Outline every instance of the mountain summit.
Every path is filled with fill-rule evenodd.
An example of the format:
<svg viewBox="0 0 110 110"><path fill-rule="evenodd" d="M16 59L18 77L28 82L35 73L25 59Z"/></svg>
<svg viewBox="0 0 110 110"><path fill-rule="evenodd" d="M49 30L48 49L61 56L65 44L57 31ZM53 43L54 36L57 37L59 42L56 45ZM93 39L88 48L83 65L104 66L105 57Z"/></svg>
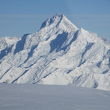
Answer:
<svg viewBox="0 0 110 110"><path fill-rule="evenodd" d="M58 27L63 28L61 29L65 29L66 32L66 29L72 31L73 30L77 30L78 29L74 24L73 25L71 21L67 19L67 17L62 14L63 15L56 15L51 18L48 19L42 23L41 28L51 27L51 28L55 26Z"/></svg>
<svg viewBox="0 0 110 110"><path fill-rule="evenodd" d="M106 90L110 90L110 44L106 42L95 34L87 31L82 28L80 29L78 28L73 24L63 15L56 15L51 18L50 18L43 22L39 31L35 33L31 34L26 34L20 39L16 40L16 42L7 44L8 43L3 43L3 40L0 40L0 83L18 83L22 84L23 83L44 84L63 85L67 85L71 84L77 87L85 87L101 89Z"/></svg>

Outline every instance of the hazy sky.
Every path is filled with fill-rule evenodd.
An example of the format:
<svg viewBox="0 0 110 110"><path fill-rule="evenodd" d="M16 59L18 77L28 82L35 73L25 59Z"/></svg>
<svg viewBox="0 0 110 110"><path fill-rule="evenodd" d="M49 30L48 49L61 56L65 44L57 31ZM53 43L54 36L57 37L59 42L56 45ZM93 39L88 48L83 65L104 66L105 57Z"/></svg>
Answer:
<svg viewBox="0 0 110 110"><path fill-rule="evenodd" d="M26 33L29 33L36 32L39 28L42 22L49 17L50 17L56 14L63 14L69 18L75 25L79 27L83 27L83 28L96 33L103 37L110 39L110 0L0 0L0 36L21 36Z"/></svg>

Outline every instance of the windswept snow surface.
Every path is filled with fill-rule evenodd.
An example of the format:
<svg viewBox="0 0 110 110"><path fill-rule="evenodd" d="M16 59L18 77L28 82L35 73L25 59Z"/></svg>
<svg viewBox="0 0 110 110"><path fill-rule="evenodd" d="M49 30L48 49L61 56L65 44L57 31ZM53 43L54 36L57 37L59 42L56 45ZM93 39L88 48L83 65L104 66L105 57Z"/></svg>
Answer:
<svg viewBox="0 0 110 110"><path fill-rule="evenodd" d="M72 23L63 15L57 15L50 18L48 19L42 23L41 27L38 32L31 34L25 34L22 38L15 42L11 42L11 44L9 39L1 40L0 43L0 83L16 83L21 84L26 83L41 84L64 85L69 85L71 84L77 87L84 87L101 89L106 90L110 90L110 44L96 35L96 34L89 32L82 28L80 29ZM6 42L10 43L9 44L8 46Z"/></svg>
<svg viewBox="0 0 110 110"><path fill-rule="evenodd" d="M15 44L20 38L16 37L0 37L0 51L4 49L8 46Z"/></svg>
<svg viewBox="0 0 110 110"><path fill-rule="evenodd" d="M0 110L110 110L110 92L93 89L81 88L76 88L72 86L50 86L44 85L46 86L40 85L15 85L17 84L10 85L6 85L2 84L1 86L0 84Z"/></svg>

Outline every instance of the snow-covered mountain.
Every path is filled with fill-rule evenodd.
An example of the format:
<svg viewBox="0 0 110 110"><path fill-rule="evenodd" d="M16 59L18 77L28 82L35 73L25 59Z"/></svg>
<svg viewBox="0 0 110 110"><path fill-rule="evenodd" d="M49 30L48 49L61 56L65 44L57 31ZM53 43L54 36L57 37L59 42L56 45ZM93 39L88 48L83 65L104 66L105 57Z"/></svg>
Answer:
<svg viewBox="0 0 110 110"><path fill-rule="evenodd" d="M2 50L6 48L7 46L15 44L19 39L18 37L0 37L0 50Z"/></svg>
<svg viewBox="0 0 110 110"><path fill-rule="evenodd" d="M95 34L87 31L82 28L80 29L78 28L73 24L63 15L56 15L51 18L47 19L41 26L41 27L38 32L31 34L25 34L22 38L15 42L3 48L2 49L3 42L0 41L0 80L1 83L31 83L46 84L61 85L65 85L72 84L77 87L85 87L101 89L106 90L110 90L110 44L105 41L99 37Z"/></svg>

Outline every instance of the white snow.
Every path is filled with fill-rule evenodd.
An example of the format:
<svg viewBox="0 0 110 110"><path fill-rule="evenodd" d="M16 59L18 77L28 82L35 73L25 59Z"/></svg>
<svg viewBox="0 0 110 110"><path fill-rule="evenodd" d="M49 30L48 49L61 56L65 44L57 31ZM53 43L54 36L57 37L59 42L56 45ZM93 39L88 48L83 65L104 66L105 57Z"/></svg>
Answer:
<svg viewBox="0 0 110 110"><path fill-rule="evenodd" d="M100 89L106 90L110 90L110 44L106 42L95 34L87 31L82 28L80 29L78 28L70 21L63 15L57 15L53 17L46 20L42 25L38 32L31 34L25 34L21 39L15 40L7 38L0 40L0 83L20 83L18 84L27 83L41 84L60 85L71 85L71 84L77 87L84 87Z"/></svg>

